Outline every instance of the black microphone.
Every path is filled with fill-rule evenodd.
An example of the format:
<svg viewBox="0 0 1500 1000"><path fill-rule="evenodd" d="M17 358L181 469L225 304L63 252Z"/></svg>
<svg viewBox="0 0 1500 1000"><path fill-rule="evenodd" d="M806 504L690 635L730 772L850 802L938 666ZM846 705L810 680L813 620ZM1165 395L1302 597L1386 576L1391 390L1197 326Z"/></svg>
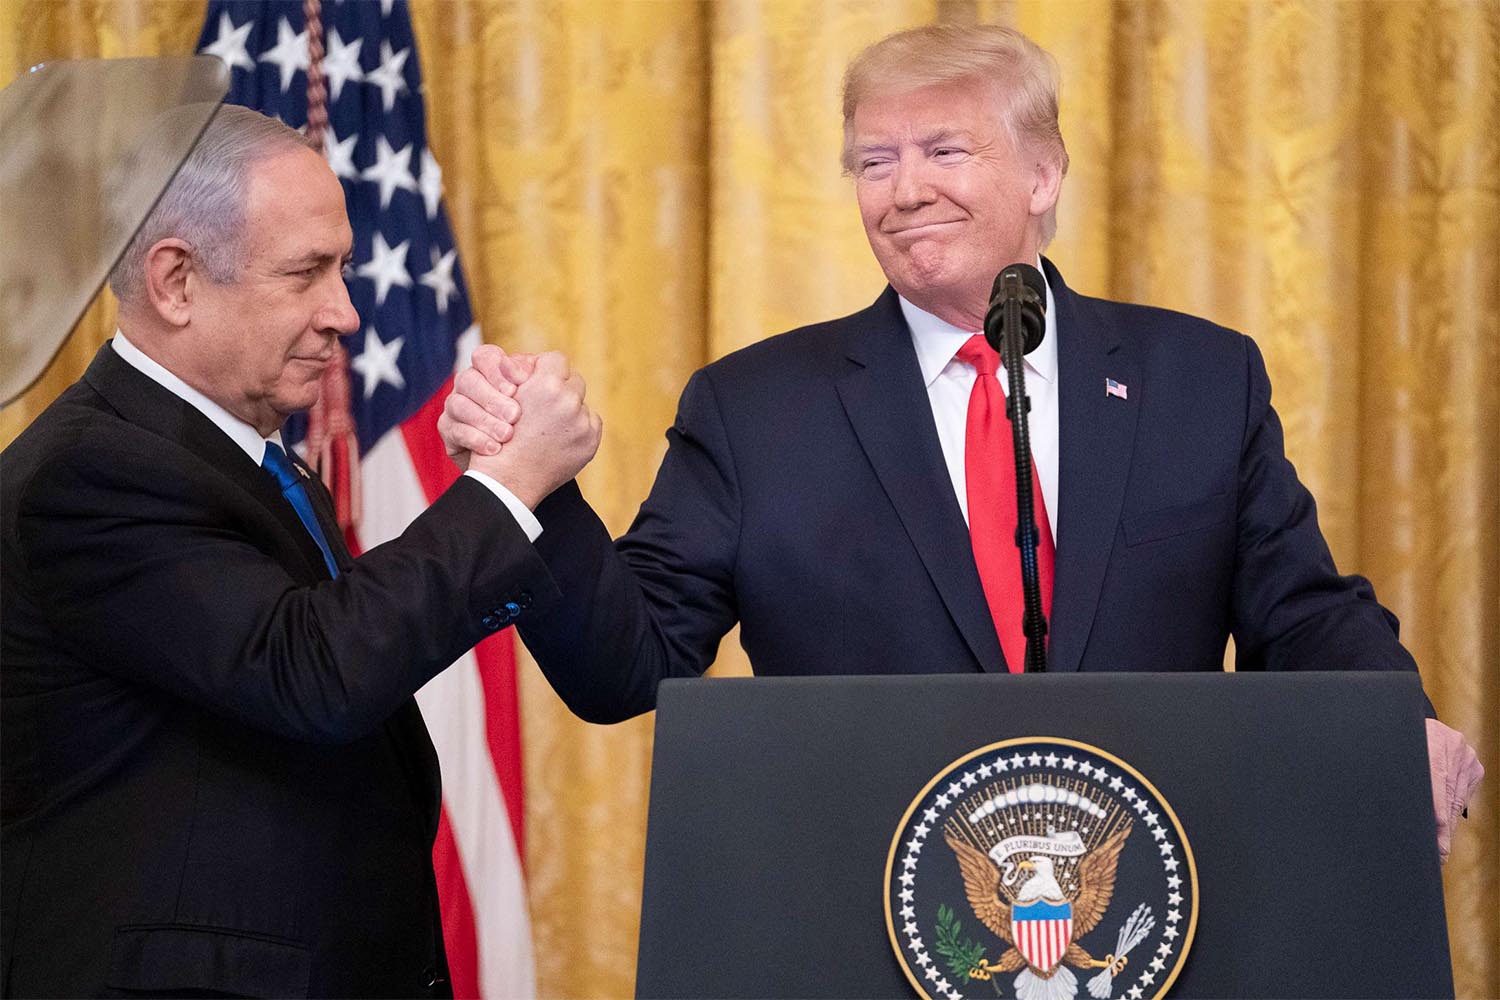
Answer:
<svg viewBox="0 0 1500 1000"><path fill-rule="evenodd" d="M992 348L1003 355L1002 342L1006 330L1006 302L1019 302L1023 355L1030 354L1043 340L1045 328L1046 288L1042 273L1036 268L1026 263L1015 263L1004 268L994 281L984 324L985 337Z"/></svg>
<svg viewBox="0 0 1500 1000"><path fill-rule="evenodd" d="M1023 633L1025 637L1024 672L1043 672L1046 668L1046 637L1048 626L1042 607L1037 554L1038 536L1032 490L1032 462L1028 422L1030 402L1026 394L1022 358L1042 343L1045 327L1046 286L1042 274L1032 265L1019 263L1006 266L995 279L985 321L985 339L999 355L1008 375L1007 416L1011 424L1015 468L1017 527L1015 541L1018 548L1023 589Z"/></svg>

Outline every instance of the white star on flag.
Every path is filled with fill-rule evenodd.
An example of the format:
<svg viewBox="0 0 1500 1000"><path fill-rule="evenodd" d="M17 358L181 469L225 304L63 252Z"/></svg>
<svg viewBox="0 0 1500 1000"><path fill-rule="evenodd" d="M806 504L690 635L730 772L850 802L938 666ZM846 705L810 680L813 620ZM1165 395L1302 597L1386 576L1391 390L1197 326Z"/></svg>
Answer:
<svg viewBox="0 0 1500 1000"><path fill-rule="evenodd" d="M391 287L396 286L410 289L412 281L405 263L411 241L407 239L392 249L386 242L382 233L377 231L373 238L371 259L357 268L356 273L359 277L368 278L376 284L376 305L382 305Z"/></svg>
<svg viewBox="0 0 1500 1000"><path fill-rule="evenodd" d="M237 27L232 22L227 11L220 14L219 34L216 40L201 51L205 54L216 56L225 62L231 70L237 68L253 70L256 64L250 57L246 47L248 36L253 26L253 20Z"/></svg>
<svg viewBox="0 0 1500 1000"><path fill-rule="evenodd" d="M442 170L429 149L424 149L421 157L419 185L428 218L434 219L438 212L443 191Z"/></svg>
<svg viewBox="0 0 1500 1000"><path fill-rule="evenodd" d="M437 298L436 303L439 314L446 314L448 303L456 294L456 283L452 276L457 257L457 250L451 249L440 257L436 246L430 248L433 268L418 278L419 283L433 290Z"/></svg>
<svg viewBox="0 0 1500 1000"><path fill-rule="evenodd" d="M393 109L396 95L407 91L407 84L404 77L404 65L410 53L410 48L403 49L398 53L393 53L389 41L381 40L381 62L379 66L365 75L364 82L378 86L381 90L383 111L389 112Z"/></svg>
<svg viewBox="0 0 1500 1000"><path fill-rule="evenodd" d="M405 380L397 363L405 338L397 337L388 343L382 342L376 329L372 324L366 331L363 353L351 359L350 366L361 375L366 399L370 398L381 383L388 383L398 390L404 388Z"/></svg>
<svg viewBox="0 0 1500 1000"><path fill-rule="evenodd" d="M337 29L333 28L328 31L328 44L325 57L322 63L322 70L325 78L328 82L330 95L333 101L337 101L346 82L360 82L364 75L359 62L363 39L357 39L347 45L343 42Z"/></svg>
<svg viewBox="0 0 1500 1000"><path fill-rule="evenodd" d="M304 72L309 68L308 38L307 32L295 33L286 18L282 16L277 25L278 44L259 55L260 61L273 63L278 66L280 74L280 90L284 95L288 89L296 72L300 70Z"/></svg>
<svg viewBox="0 0 1500 1000"><path fill-rule="evenodd" d="M380 202L382 210L387 209L395 190L416 191L416 182L409 169L413 146L409 143L399 151L393 151L385 135L380 135L377 140L377 162L363 171L361 177L365 180L378 182L380 189Z"/></svg>
<svg viewBox="0 0 1500 1000"><path fill-rule="evenodd" d="M341 140L337 138L336 130L331 122L324 133L325 155L333 172L341 179L359 180L359 172L353 161L353 154L359 138L358 133L354 133Z"/></svg>

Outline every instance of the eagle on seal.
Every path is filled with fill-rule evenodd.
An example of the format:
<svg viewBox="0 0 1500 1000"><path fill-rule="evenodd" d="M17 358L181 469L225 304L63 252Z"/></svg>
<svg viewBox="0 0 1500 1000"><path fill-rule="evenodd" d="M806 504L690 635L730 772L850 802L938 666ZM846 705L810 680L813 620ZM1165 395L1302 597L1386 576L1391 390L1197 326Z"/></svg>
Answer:
<svg viewBox="0 0 1500 1000"><path fill-rule="evenodd" d="M1021 970L1014 983L1018 1000L1072 1000L1077 994L1077 980L1067 965L1083 969L1106 968L1118 961L1113 955L1103 960L1094 959L1077 941L1096 926L1109 906L1114 892L1119 855L1133 825L1128 821L1078 861L1076 888L1070 896L1060 887L1053 869L1053 858L1035 854L1017 867L1032 873L1013 893L1007 888L1002 896L1001 872L985 853L948 833L944 838L958 860L967 898L975 915L988 929L1009 945L996 964L983 961L969 973L973 979L987 979L996 974ZM1054 929L1051 947L1039 946L1028 940L1018 946L1017 937L1039 917L1051 918Z"/></svg>

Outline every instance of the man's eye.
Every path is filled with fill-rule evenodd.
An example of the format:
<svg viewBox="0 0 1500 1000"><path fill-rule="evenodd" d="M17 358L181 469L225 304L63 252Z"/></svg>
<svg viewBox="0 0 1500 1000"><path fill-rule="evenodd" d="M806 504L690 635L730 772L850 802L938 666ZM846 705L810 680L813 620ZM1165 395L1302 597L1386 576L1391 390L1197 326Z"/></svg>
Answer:
<svg viewBox="0 0 1500 1000"><path fill-rule="evenodd" d="M954 159L963 156L965 151L961 149L952 147L944 147L935 150L934 153L935 158L944 159Z"/></svg>
<svg viewBox="0 0 1500 1000"><path fill-rule="evenodd" d="M892 167L893 161L886 159L867 159L860 163L859 172L861 176L872 177L878 177L889 173Z"/></svg>

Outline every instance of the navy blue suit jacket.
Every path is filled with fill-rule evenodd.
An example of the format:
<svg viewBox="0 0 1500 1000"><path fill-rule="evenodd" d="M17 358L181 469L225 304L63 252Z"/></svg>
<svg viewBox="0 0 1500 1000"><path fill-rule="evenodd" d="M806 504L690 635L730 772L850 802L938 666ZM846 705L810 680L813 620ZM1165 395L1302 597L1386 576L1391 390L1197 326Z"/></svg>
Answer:
<svg viewBox="0 0 1500 1000"><path fill-rule="evenodd" d="M685 390L658 478L632 527L615 546L573 485L554 494L537 510L545 530L537 546L565 597L555 609L520 626L522 635L556 689L582 717L607 722L651 709L661 678L701 674L736 621L757 675L1006 671L898 298L889 287L872 306L849 317L792 331L736 352L695 373ZM1060 447L1056 566L1048 670L1221 670L1228 636L1234 635L1238 669L1416 669L1365 579L1338 575L1317 523L1314 502L1288 462L1264 364L1252 340L1197 318L1076 295L1046 262L1057 314ZM1107 377L1128 386L1127 399L1105 394Z"/></svg>

